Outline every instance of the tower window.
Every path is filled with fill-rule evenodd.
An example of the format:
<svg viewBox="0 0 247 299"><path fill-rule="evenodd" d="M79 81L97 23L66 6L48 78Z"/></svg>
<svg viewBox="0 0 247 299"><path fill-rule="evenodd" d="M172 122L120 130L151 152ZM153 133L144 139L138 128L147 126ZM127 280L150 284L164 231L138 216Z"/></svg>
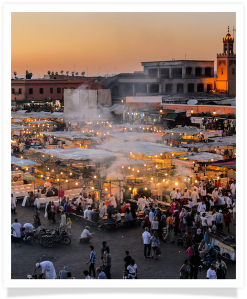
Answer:
<svg viewBox="0 0 247 299"><path fill-rule="evenodd" d="M44 92L43 88L40 88L39 91L40 94L43 94Z"/></svg>
<svg viewBox="0 0 247 299"><path fill-rule="evenodd" d="M223 75L223 67L221 70L221 74Z"/></svg>
<svg viewBox="0 0 247 299"><path fill-rule="evenodd" d="M232 73L234 76L235 72L235 68L232 69Z"/></svg>
<svg viewBox="0 0 247 299"><path fill-rule="evenodd" d="M15 90L16 89L12 88L12 94L15 94Z"/></svg>
<svg viewBox="0 0 247 299"><path fill-rule="evenodd" d="M29 88L29 94L33 94L33 88Z"/></svg>

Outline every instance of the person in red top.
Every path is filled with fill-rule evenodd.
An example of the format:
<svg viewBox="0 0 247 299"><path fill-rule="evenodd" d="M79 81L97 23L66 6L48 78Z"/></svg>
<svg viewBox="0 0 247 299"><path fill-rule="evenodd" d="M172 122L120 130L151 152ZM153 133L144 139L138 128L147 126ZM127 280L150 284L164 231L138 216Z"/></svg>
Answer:
<svg viewBox="0 0 247 299"><path fill-rule="evenodd" d="M56 221L55 216L57 212L57 208L55 204L54 205L54 201L52 201L51 208L51 218L53 222L53 224L57 222Z"/></svg>
<svg viewBox="0 0 247 299"><path fill-rule="evenodd" d="M72 213L72 208L69 202L66 207L66 213Z"/></svg>
<svg viewBox="0 0 247 299"><path fill-rule="evenodd" d="M229 210L225 215L224 213L224 219L225 225L224 229L227 229L228 231L229 234L230 232L230 226L229 228L230 224L231 222L232 224L231 217Z"/></svg>
<svg viewBox="0 0 247 299"><path fill-rule="evenodd" d="M58 194L59 199L60 198L64 198L64 196L65 192L64 192L63 188L61 188Z"/></svg>
<svg viewBox="0 0 247 299"><path fill-rule="evenodd" d="M151 224L150 220L149 222L149 217L147 214L145 217L145 222L146 222L145 226L149 228L147 229L150 230Z"/></svg>

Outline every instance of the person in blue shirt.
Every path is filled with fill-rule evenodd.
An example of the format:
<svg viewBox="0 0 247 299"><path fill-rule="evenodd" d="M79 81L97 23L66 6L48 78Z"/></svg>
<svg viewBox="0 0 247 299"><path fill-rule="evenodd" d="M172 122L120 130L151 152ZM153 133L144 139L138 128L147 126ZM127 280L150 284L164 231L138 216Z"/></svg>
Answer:
<svg viewBox="0 0 247 299"><path fill-rule="evenodd" d="M98 279L106 279L106 275L105 274L101 269L102 268L98 267L97 266L96 271L98 274Z"/></svg>
<svg viewBox="0 0 247 299"><path fill-rule="evenodd" d="M88 262L87 263L87 264L90 263L89 270L89 275L91 278L91 271L93 271L93 275L94 279L96 277L95 272L95 266L96 258L96 254L94 250L94 246L91 245L90 248L91 253L90 254L90 258Z"/></svg>
<svg viewBox="0 0 247 299"><path fill-rule="evenodd" d="M114 223L114 218L112 217L112 213L110 212L109 211L107 219L107 223Z"/></svg>

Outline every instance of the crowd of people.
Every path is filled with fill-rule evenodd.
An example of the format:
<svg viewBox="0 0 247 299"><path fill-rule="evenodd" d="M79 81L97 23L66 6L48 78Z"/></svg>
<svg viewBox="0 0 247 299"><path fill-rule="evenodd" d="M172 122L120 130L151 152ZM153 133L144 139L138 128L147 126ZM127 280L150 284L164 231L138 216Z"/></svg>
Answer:
<svg viewBox="0 0 247 299"><path fill-rule="evenodd" d="M124 212L124 221L128 223L134 220L137 216L138 211L142 212L144 219L140 222L143 230L142 237L145 258L158 259L160 254L160 241L175 243L174 236L178 236L178 241L182 239L182 243L188 254L188 260L185 261L180 270L180 279L186 278L197 279L198 271L201 259L214 252L212 246L205 242L205 236L208 232L223 231L230 234L230 223L236 220L236 180L229 180L226 185L222 186L220 180L215 181L214 187L205 180L199 182L183 192L174 188L170 194L172 202L168 212L159 208L157 197L146 197L142 194L138 195L136 203L122 204L120 210L115 197L111 193L108 206L104 203L95 208L93 199L84 185L81 193L71 201L62 188L58 190L49 186L40 193L45 191L48 198L50 192L61 200L58 207L52 200L46 207L47 219L55 224L57 215L61 213L60 222L60 229L64 229L68 235L72 235L72 222L69 214L81 215L86 219L92 221L94 213L98 213L101 220L105 222L105 215L108 224L114 223L118 224L122 221L120 212ZM101 257L102 264L96 267L96 253L93 245L90 245L90 253L88 262L89 268L82 271L86 279L93 279L98 275L98 279L111 279L111 254L106 242L102 242ZM20 224L16 218L11 227L13 234L14 246L21 246L21 239L31 233L40 226L40 211L36 206L33 217L33 223ZM221 279L226 277L226 266L219 255L208 261L207 279ZM135 260L131 258L128 251L126 251L125 263L123 273L123 279L136 279L138 274ZM46 278L55 278L52 265L47 263L38 265L46 272ZM92 235L89 225L85 227L79 239L87 239L91 243ZM74 279L68 269L62 269L59 275L59 279ZM16 214L16 199L12 193L11 198L11 213ZM35 195L29 193L30 199L40 196L39 189Z"/></svg>

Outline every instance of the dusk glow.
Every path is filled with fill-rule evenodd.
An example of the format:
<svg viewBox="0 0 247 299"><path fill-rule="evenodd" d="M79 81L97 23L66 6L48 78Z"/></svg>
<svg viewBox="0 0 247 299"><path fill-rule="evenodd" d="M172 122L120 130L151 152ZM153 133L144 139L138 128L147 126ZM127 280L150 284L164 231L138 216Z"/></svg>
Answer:
<svg viewBox="0 0 247 299"><path fill-rule="evenodd" d="M24 74L27 69L32 72L34 77L42 77L48 70L56 72L65 71L85 72L89 76L93 76L127 72L142 71L141 61L178 60L185 59L216 60L217 53L222 53L222 38L226 35L228 25L230 28L230 32L233 36L233 26L236 27L236 13L106 13L23 13L12 13L12 47L11 52L12 56L11 75L15 70L19 76ZM236 47L236 32L234 32L235 43Z"/></svg>

